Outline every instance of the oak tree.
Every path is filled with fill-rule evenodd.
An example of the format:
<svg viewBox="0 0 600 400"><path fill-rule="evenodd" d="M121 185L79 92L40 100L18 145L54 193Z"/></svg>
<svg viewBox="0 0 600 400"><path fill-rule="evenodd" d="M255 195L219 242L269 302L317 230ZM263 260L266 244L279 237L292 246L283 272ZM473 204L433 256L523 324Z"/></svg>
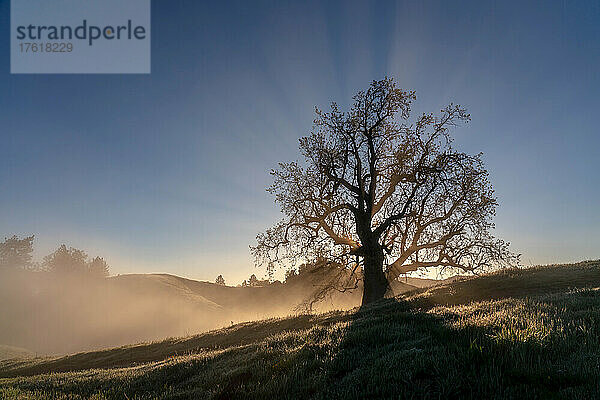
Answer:
<svg viewBox="0 0 600 400"><path fill-rule="evenodd" d="M281 163L272 171L274 181L268 191L273 194L285 217L281 222L257 236L257 244L251 248L257 264L266 266L270 271L278 267L291 268L308 260L327 259L336 269L341 265L363 281L363 305L383 298L389 290L391 282L402 274L428 267L453 268L471 272L513 263L518 259L508 250L508 243L493 237L491 233L497 202L481 154L472 155L460 151L452 146L451 129L470 120L470 116L463 107L451 104L437 114L425 113L410 121L411 107L416 98L414 91L401 91L389 77L379 81L373 81L367 90L358 92L349 111L343 113L335 102L328 113L317 109L312 133L300 139L300 151L305 161Z"/></svg>

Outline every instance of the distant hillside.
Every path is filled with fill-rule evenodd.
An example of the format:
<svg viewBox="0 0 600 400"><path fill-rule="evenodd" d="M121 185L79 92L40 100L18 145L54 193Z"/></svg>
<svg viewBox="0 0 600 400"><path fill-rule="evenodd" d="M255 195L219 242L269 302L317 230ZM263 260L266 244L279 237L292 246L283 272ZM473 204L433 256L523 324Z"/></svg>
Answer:
<svg viewBox="0 0 600 400"><path fill-rule="evenodd" d="M234 287L193 280L165 274L122 275L110 278L116 285L140 296L147 296L161 293L169 294L197 302L205 302L206 306L218 311L222 315L224 322L234 322L254 320L279 315L286 315L305 311L303 307L313 294L328 279L326 270L308 272L300 277L295 277L284 283L277 282L261 286L240 286ZM343 293L333 291L326 299L314 304L313 309L323 311L335 309L349 309L359 305L362 297L362 287ZM394 293L398 294L417 289L415 286L398 281L392 284ZM421 287L429 287L438 281L429 280Z"/></svg>
<svg viewBox="0 0 600 400"><path fill-rule="evenodd" d="M294 314L304 311L303 305L324 282L331 278L327 269L313 269L282 284L278 282L257 287L232 287L197 281L166 274L133 274L116 276L103 280L60 278L45 272L0 271L0 320L12 322L0 325L0 344L31 349L40 354L60 354L121 345L133 342L158 340L174 336L183 336L240 322ZM361 287L355 290L343 293L335 292L313 306L316 311L353 308L361 302ZM399 294L416 288L401 282L394 282L393 289Z"/></svg>
<svg viewBox="0 0 600 400"><path fill-rule="evenodd" d="M79 354L62 358L25 360L0 365L0 397L8 399L27 398L179 399L190 398L217 399L310 398L319 399L405 398L518 399L584 399L600 398L600 260L569 265L550 266L521 270L514 269L419 290L361 309L243 323L190 337Z"/></svg>
<svg viewBox="0 0 600 400"><path fill-rule="evenodd" d="M4 345L0 345L0 360L9 359L19 358L20 359L36 357L35 353L23 348L8 346Z"/></svg>
<svg viewBox="0 0 600 400"><path fill-rule="evenodd" d="M408 277L402 277L398 278L399 282L412 286L416 288L426 288L437 285L441 285L451 283L464 278L460 276L453 276L448 278L442 279L434 279L413 277L407 276Z"/></svg>

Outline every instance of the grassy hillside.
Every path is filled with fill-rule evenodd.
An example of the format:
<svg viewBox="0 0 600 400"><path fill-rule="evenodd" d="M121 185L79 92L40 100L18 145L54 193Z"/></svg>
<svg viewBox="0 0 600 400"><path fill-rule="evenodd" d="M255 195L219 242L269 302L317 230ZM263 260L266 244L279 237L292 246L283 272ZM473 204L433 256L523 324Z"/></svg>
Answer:
<svg viewBox="0 0 600 400"><path fill-rule="evenodd" d="M39 354L57 354L111 347L124 344L213 329L225 324L222 307L177 283L176 279L167 279L163 277L150 275L138 280L143 282L142 286L133 281L123 285L112 279L93 280L76 277L59 277L43 272L13 271L1 271L0 277L0 344L9 346L26 348Z"/></svg>
<svg viewBox="0 0 600 400"><path fill-rule="evenodd" d="M64 358L9 361L0 364L0 398L54 399L65 398L149 399L314 398L474 398L520 399L525 398L600 398L600 261L570 265L506 271L420 290L367 308L245 323L195 336L96 352L83 353Z"/></svg>
<svg viewBox="0 0 600 400"><path fill-rule="evenodd" d="M23 348L15 347L4 345L0 345L0 360L19 358L21 359L26 358L35 357L35 353Z"/></svg>
<svg viewBox="0 0 600 400"><path fill-rule="evenodd" d="M257 287L232 287L197 281L166 274L134 274L117 276L106 279L86 279L76 276L67 277L49 273L18 270L0 270L0 321L10 321L10 324L0 324L0 345L27 348L39 354L62 354L118 346L136 342L158 340L172 336L183 336L246 321L289 315L297 311L297 306L307 299L327 279L331 279L331 269L314 269L283 284L278 282ZM360 289L353 292L337 293L316 305L316 310L349 309L360 304L361 296ZM398 294L416 288L398 281L394 288ZM0 359L6 358L0 350Z"/></svg>

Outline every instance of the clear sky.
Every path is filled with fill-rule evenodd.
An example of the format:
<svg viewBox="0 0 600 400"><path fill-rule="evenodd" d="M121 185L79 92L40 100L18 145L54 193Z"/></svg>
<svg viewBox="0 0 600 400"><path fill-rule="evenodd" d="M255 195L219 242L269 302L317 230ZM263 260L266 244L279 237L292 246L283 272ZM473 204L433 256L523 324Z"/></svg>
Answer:
<svg viewBox="0 0 600 400"><path fill-rule="evenodd" d="M152 0L152 73L148 75L9 75L9 0L0 1L0 235L36 234L38 259L63 243L106 257L114 273L165 272L211 281L221 272L229 283L236 283L253 273L264 274L253 267L248 249L256 234L279 219L278 210L264 188L270 183L269 169L279 161L298 159L297 139L310 131L315 105L324 107L334 100L346 105L353 93L385 75L393 76L402 88L417 90L416 111L436 111L451 101L467 106L474 121L455 132L457 146L469 152L483 151L500 203L496 219L496 234L510 241L526 265L600 258L600 123L600 2L572 1L374 2L202 2L195 0Z"/></svg>

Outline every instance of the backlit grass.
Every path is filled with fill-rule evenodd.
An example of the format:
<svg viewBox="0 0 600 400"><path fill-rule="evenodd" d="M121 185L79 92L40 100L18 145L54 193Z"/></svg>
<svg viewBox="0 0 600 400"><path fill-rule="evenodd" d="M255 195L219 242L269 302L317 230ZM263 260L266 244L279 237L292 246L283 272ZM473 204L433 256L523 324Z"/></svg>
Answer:
<svg viewBox="0 0 600 400"><path fill-rule="evenodd" d="M545 399L550 398L600 398L600 263L589 262L569 266L545 267L522 271L507 271L410 294L359 310L300 316L247 323L193 337L77 355L60 359L6 362L0 366L0 398L53 399L146 399L313 398L317 399L408 398L426 399L449 398Z"/></svg>

